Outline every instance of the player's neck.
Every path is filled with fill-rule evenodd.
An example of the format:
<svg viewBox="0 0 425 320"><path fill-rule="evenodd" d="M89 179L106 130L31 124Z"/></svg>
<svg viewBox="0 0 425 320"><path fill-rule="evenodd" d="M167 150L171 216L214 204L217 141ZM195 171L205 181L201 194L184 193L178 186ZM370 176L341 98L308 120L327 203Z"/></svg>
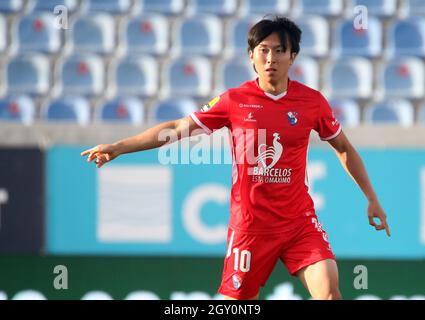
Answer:
<svg viewBox="0 0 425 320"><path fill-rule="evenodd" d="M265 92L269 93L276 96L281 94L287 91L288 87L288 77L285 77L285 79L276 83L273 83L265 81L259 78L258 80L258 84L261 89Z"/></svg>

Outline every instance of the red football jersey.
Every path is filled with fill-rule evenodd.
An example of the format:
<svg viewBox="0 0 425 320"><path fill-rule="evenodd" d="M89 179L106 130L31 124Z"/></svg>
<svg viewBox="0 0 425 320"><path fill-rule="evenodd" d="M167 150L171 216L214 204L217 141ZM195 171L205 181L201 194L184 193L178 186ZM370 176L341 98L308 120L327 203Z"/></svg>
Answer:
<svg viewBox="0 0 425 320"><path fill-rule="evenodd" d="M233 161L233 173L231 197L230 227L236 230L255 234L281 232L295 223L297 218L304 216L310 210L314 210L314 204L309 194L306 169L308 144L311 130L316 130L322 140L329 140L337 136L341 131L341 127L335 118L329 105L321 93L295 81L289 80L287 92L277 96L264 92L259 86L256 79L243 84L238 88L230 89L204 106L202 111L191 114L192 119L209 134L215 130L226 126L231 134L231 142Z"/></svg>

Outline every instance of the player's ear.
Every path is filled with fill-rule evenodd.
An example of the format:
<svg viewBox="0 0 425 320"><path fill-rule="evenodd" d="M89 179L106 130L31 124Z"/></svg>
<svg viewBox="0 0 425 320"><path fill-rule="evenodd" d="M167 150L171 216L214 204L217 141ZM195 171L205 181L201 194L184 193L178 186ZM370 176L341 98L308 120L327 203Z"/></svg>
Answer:
<svg viewBox="0 0 425 320"><path fill-rule="evenodd" d="M248 49L248 55L251 62L254 63L253 58L253 50L252 49Z"/></svg>
<svg viewBox="0 0 425 320"><path fill-rule="evenodd" d="M293 52L291 52L291 58L290 61L291 59L290 64L291 66L294 62L296 57L297 57L297 53Z"/></svg>

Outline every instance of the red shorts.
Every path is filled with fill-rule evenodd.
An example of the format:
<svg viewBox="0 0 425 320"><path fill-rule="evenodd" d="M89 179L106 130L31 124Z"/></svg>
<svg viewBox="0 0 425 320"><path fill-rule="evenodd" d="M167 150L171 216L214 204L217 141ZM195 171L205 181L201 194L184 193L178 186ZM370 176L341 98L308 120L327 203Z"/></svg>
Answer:
<svg viewBox="0 0 425 320"><path fill-rule="evenodd" d="M326 259L336 259L327 240L327 235L318 221L315 214L308 215L310 216L305 215L295 224L293 229L288 232L256 235L233 230L229 227L227 240L228 244L221 284L218 293L238 299L247 299L255 296L259 293L260 287L264 286L279 258L282 261L292 276L296 275L297 271L313 263Z"/></svg>

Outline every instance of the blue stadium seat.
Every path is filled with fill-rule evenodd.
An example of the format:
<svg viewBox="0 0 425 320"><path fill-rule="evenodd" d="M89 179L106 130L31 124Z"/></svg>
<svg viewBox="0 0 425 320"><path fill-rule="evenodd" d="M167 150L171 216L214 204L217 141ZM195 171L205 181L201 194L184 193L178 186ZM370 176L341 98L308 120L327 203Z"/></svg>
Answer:
<svg viewBox="0 0 425 320"><path fill-rule="evenodd" d="M179 119L185 117L198 110L197 104L191 99L186 98L176 99L172 98L164 101L161 101L154 105L150 114L149 120L151 123L155 123L174 120Z"/></svg>
<svg viewBox="0 0 425 320"><path fill-rule="evenodd" d="M188 56L183 58L179 58L170 62L164 69L164 82L161 93L163 97L178 96L206 97L210 94L212 83L212 70L210 62L207 58L200 56Z"/></svg>
<svg viewBox="0 0 425 320"><path fill-rule="evenodd" d="M61 71L61 83L64 94L89 95L99 95L103 93L104 83L104 65L102 59L94 55L76 55L69 58L61 63L60 73Z"/></svg>
<svg viewBox="0 0 425 320"><path fill-rule="evenodd" d="M421 125L425 125L425 104L421 105L423 106L420 106L418 113L418 123Z"/></svg>
<svg viewBox="0 0 425 320"><path fill-rule="evenodd" d="M127 23L125 33L125 42L129 54L149 54L162 55L168 52L169 46L169 27L167 18L161 15L155 14L148 14L150 15L140 16L132 19Z"/></svg>
<svg viewBox="0 0 425 320"><path fill-rule="evenodd" d="M420 59L412 57L408 57L404 58L393 59L383 66L380 76L380 83L382 92L378 92L384 97L388 96L392 97L416 99L423 98L425 91L425 69L424 64Z"/></svg>
<svg viewBox="0 0 425 320"><path fill-rule="evenodd" d="M116 82L116 87L119 95L129 95L152 96L157 94L159 78L158 71L158 64L156 60L149 56L144 56L140 57L128 58L121 61L116 65L113 76Z"/></svg>
<svg viewBox="0 0 425 320"><path fill-rule="evenodd" d="M185 4L184 0L136 0L135 11L137 14L154 13L158 13L172 16L182 14Z"/></svg>
<svg viewBox="0 0 425 320"><path fill-rule="evenodd" d="M217 94L219 94L230 88L238 87L243 83L247 81L255 79L257 76L254 70L252 65L249 61L248 58L244 59L238 58L234 58L226 61L218 65L217 72L216 71Z"/></svg>
<svg viewBox="0 0 425 320"><path fill-rule="evenodd" d="M319 90L319 77L320 73L319 70L319 66L316 60L310 57L301 55L296 58L293 64L290 68L288 73L290 80L295 80L304 84L314 89Z"/></svg>
<svg viewBox="0 0 425 320"><path fill-rule="evenodd" d="M17 37L18 49L20 52L31 51L37 51L47 53L54 53L59 51L62 42L60 30L56 28L56 18L54 14L46 12L36 14L22 17L22 19L17 21Z"/></svg>
<svg viewBox="0 0 425 320"><path fill-rule="evenodd" d="M355 6L366 6L368 13L370 19L371 16L384 17L390 17L394 16L397 12L397 0L352 0L351 5L347 8L350 14L353 15L353 10Z"/></svg>
<svg viewBox="0 0 425 320"><path fill-rule="evenodd" d="M293 12L293 16L314 14L323 16L332 17L336 17L342 14L344 6L342 0L297 0L294 5Z"/></svg>
<svg viewBox="0 0 425 320"><path fill-rule="evenodd" d="M49 103L44 107L43 114L44 119L50 122L67 122L76 123L82 125L87 125L90 121L90 106L88 100L83 97L77 96L66 96Z"/></svg>
<svg viewBox="0 0 425 320"><path fill-rule="evenodd" d="M78 4L77 0L32 0L34 1L30 1L30 11L47 11L51 13L53 13L55 9L56 6L58 10L61 8L57 7L58 6L65 6L68 11L68 12L72 12L76 10L78 6Z"/></svg>
<svg viewBox="0 0 425 320"><path fill-rule="evenodd" d="M0 14L0 52L4 52L7 47L7 24L6 20L4 16Z"/></svg>
<svg viewBox="0 0 425 320"><path fill-rule="evenodd" d="M105 13L98 14L92 14L83 17L76 20L71 29L72 31L72 38L73 50L76 52L90 52L104 54L111 53L115 48L115 26L113 17Z"/></svg>
<svg viewBox="0 0 425 320"><path fill-rule="evenodd" d="M310 55L316 57L322 57L327 55L329 50L329 25L324 17L316 16L305 16L296 20L298 25L302 31L302 35L301 50L303 54Z"/></svg>
<svg viewBox="0 0 425 320"><path fill-rule="evenodd" d="M10 13L14 13L22 10L24 6L24 1L22 0L3 0L1 1L0 2L0 12Z"/></svg>
<svg viewBox="0 0 425 320"><path fill-rule="evenodd" d="M345 127L357 127L360 123L360 108L358 104L354 100L348 99L330 99L329 103L337 120Z"/></svg>
<svg viewBox="0 0 425 320"><path fill-rule="evenodd" d="M395 21L388 31L388 56L393 57L404 55L416 56L421 57L425 57L425 18L416 17L406 20Z"/></svg>
<svg viewBox="0 0 425 320"><path fill-rule="evenodd" d="M213 0L215 1L207 0L191 0L188 4L186 11L188 15L208 14L212 14L220 16L229 16L235 14L237 7L237 0Z"/></svg>
<svg viewBox="0 0 425 320"><path fill-rule="evenodd" d="M425 2L422 0L406 0L401 4L403 4L400 10L402 16L407 17L413 16L424 17L425 15Z"/></svg>
<svg viewBox="0 0 425 320"><path fill-rule="evenodd" d="M349 57L336 61L330 64L327 69L325 75L325 87L324 91L330 96L334 98L356 98L363 99L370 98L372 94L372 88L373 70L371 62L365 58L357 57Z"/></svg>
<svg viewBox="0 0 425 320"><path fill-rule="evenodd" d="M112 14L124 14L128 13L131 6L131 0L86 0L82 2L82 10L85 12L93 12L91 13L106 12Z"/></svg>
<svg viewBox="0 0 425 320"><path fill-rule="evenodd" d="M48 58L38 53L33 53L30 55L21 55L14 58L7 64L7 86L9 93L30 94L46 94L49 89L50 83L50 66Z"/></svg>
<svg viewBox="0 0 425 320"><path fill-rule="evenodd" d="M261 19L261 17L256 17L251 16L238 20L233 20L230 24L229 28L226 29L226 34L229 29L228 43L225 47L225 53L227 57L234 57L239 56L245 54L246 56L248 46L247 42L247 38L248 32L253 25Z"/></svg>
<svg viewBox="0 0 425 320"><path fill-rule="evenodd" d="M366 107L365 114L365 119L366 123L373 124L395 124L403 126L410 126L414 124L414 111L413 107L409 101L400 99L394 100L385 100L375 104Z"/></svg>
<svg viewBox="0 0 425 320"><path fill-rule="evenodd" d="M100 122L117 123L130 123L136 125L143 124L145 112L144 106L143 102L135 97L119 97L111 101L105 103L97 108L96 116L96 120Z"/></svg>
<svg viewBox="0 0 425 320"><path fill-rule="evenodd" d="M222 23L220 19L213 15L199 15L182 20L178 23L175 28L174 38L175 42L172 48L172 53L176 56L180 55L182 51L186 54L200 54L212 56L218 55L222 49Z"/></svg>
<svg viewBox="0 0 425 320"><path fill-rule="evenodd" d="M355 29L352 19L345 20L340 22L335 29L335 45L332 51L333 56L337 57L349 55L362 56L370 58L379 57L382 53L382 28L380 20L372 16L368 17L368 24L367 29Z"/></svg>
<svg viewBox="0 0 425 320"><path fill-rule="evenodd" d="M17 96L8 96L0 99L0 121L19 122L28 125L33 123L35 118L35 108L33 100L29 96L23 95Z"/></svg>
<svg viewBox="0 0 425 320"><path fill-rule="evenodd" d="M269 14L276 14L283 15L288 14L290 9L290 5L289 1L285 0L264 0L260 1L256 0L247 0L241 3L240 14L243 16L261 15L262 16Z"/></svg>

